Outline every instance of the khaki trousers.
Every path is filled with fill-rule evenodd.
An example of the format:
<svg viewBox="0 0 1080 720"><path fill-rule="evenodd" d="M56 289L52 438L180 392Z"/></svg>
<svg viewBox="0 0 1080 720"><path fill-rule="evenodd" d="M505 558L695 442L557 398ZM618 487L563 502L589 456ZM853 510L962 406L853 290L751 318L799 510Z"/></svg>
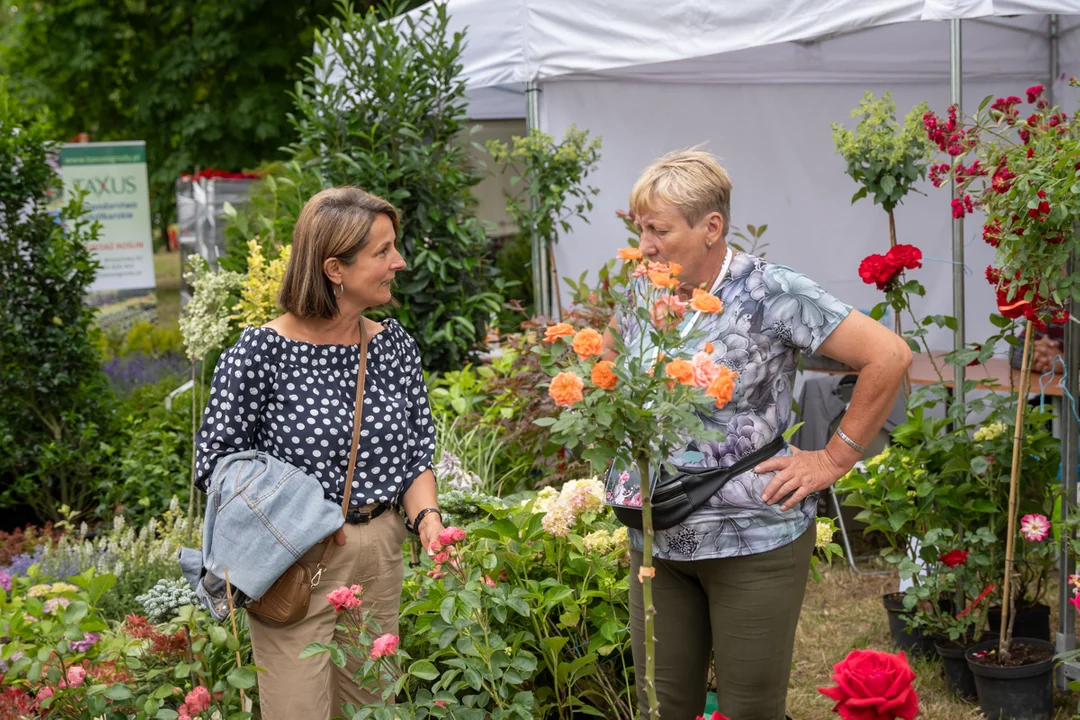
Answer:
<svg viewBox="0 0 1080 720"><path fill-rule="evenodd" d="M655 625L656 649L655 670L656 688L662 720L691 720L702 713L706 699L706 681L710 655L714 655L719 711L734 720L784 720L795 634L816 537L813 525L795 541L767 552L743 556L686 562L654 560L653 597L656 610ZM632 550L630 576L631 635L636 677L643 681L645 675L643 591L637 577L643 555ZM639 717L647 718L647 703L644 682L638 681Z"/></svg>
<svg viewBox="0 0 1080 720"><path fill-rule="evenodd" d="M352 678L362 664L362 659L349 655L345 669L337 668L326 653L305 659L298 658L302 649L311 642L345 642L345 636L335 630L337 617L326 598L327 594L342 585L360 584L363 589L363 609L372 610L382 633L398 634L398 620L404 572L402 549L407 530L399 513L388 511L366 524L345 524L346 545L335 547L330 561L311 597L308 613L304 618L288 624L266 622L250 613L248 617L255 664L266 671L258 673L259 701L262 720L323 720L342 715L342 706L347 701L357 706L379 700L379 688L362 689ZM300 559L314 571L325 546L320 542Z"/></svg>

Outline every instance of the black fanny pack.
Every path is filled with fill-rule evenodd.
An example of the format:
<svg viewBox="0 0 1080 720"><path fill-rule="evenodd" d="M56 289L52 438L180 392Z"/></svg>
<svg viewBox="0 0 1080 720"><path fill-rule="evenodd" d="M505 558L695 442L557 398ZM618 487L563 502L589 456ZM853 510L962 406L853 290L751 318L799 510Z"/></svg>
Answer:
<svg viewBox="0 0 1080 720"><path fill-rule="evenodd" d="M652 516L654 528L660 530L671 528L679 524L701 507L731 479L751 469L757 464L773 457L786 446L784 439L779 436L765 446L729 467L689 468L679 468L675 475L667 475L662 465L659 478L653 491L652 504ZM611 504L615 515L625 526L640 530L644 527L641 508L627 505Z"/></svg>

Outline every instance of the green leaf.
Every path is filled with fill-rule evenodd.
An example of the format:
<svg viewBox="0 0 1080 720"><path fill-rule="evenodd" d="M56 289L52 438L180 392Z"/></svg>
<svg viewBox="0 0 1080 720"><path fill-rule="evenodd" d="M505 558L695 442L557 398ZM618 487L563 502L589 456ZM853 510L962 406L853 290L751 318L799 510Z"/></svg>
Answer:
<svg viewBox="0 0 1080 720"><path fill-rule="evenodd" d="M440 675L434 664L427 660L420 660L410 665L408 673L423 680L431 681L435 679Z"/></svg>
<svg viewBox="0 0 1080 720"><path fill-rule="evenodd" d="M133 696L132 692L127 685L121 684L115 684L108 687L104 692L104 696L114 700L124 700Z"/></svg>
<svg viewBox="0 0 1080 720"><path fill-rule="evenodd" d="M884 175L880 181L881 190L888 195L892 195L896 188L896 179L890 175Z"/></svg>
<svg viewBox="0 0 1080 720"><path fill-rule="evenodd" d="M226 645L228 635L224 627L217 625L211 625L209 628L209 636L212 642L215 646L222 647Z"/></svg>
<svg viewBox="0 0 1080 720"><path fill-rule="evenodd" d="M867 187L863 186L852 196L851 200L851 204L853 204L860 199L867 197Z"/></svg>
<svg viewBox="0 0 1080 720"><path fill-rule="evenodd" d="M245 667L236 667L227 675L227 681L232 687L245 690L251 688L256 684L257 680L255 672ZM343 664L338 666L343 668Z"/></svg>
<svg viewBox="0 0 1080 720"><path fill-rule="evenodd" d="M455 596L449 595L440 603L440 617L448 624L453 622L456 604Z"/></svg>

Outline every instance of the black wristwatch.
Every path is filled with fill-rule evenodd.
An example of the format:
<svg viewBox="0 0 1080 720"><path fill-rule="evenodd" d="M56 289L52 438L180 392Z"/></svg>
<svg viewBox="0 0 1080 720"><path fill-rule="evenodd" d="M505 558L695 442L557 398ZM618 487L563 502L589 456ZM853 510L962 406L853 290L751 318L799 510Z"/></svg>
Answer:
<svg viewBox="0 0 1080 720"><path fill-rule="evenodd" d="M440 510L434 506L420 510L417 514L409 529L415 534L419 536L419 529L423 519L425 518L427 514L432 513L438 514L441 520L442 516Z"/></svg>

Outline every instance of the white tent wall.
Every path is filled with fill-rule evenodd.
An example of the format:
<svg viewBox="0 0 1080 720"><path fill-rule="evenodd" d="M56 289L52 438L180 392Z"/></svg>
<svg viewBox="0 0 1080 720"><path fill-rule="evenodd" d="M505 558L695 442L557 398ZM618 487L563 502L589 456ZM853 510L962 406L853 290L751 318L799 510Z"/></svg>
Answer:
<svg viewBox="0 0 1080 720"><path fill-rule="evenodd" d="M578 80L566 76L542 84L540 128L559 138L572 123L603 138L602 161L589 182L600 189L589 224L577 223L555 248L560 276L576 278L584 271L595 272L628 238L614 211L627 208L629 191L638 174L655 158L674 150L701 145L718 156L733 177L732 225L768 224L766 257L804 272L846 302L868 311L883 295L860 280L856 269L864 255L888 250L887 216L867 198L851 206L850 199L858 187L846 174L832 143L831 122L853 123L849 115L866 91L892 93L901 116L923 99L941 114L949 104L948 59L948 23L913 23L864 31L814 45L767 47L667 65L698 65L714 83L672 82L674 77L695 78L691 68L660 67L641 69L616 73L602 79ZM964 107L973 111L985 95L1021 94L1028 85L1048 83L1049 44L1041 37L982 23L964 23ZM915 305L916 315L952 312L951 219L947 186L937 190L927 182L896 211L898 241L917 245L924 251L924 268L914 274L927 287L927 296ZM995 306L993 293L982 275L994 252L981 239L981 219L974 215L965 224L967 339L977 342L993 333L987 317ZM815 71L844 81L795 83L761 79L755 82L724 82L766 71L768 59L742 57L769 53L794 57L808 52L818 59L787 65L786 76L813 76ZM1080 55L1079 33L1069 33L1062 42L1061 72L1074 75ZM935 329L929 339L933 348L951 349L952 333ZM1046 26L1044 17L991 21L1037 28ZM926 80L903 82L904 69ZM1065 87L1061 99L1073 102L1075 91Z"/></svg>

